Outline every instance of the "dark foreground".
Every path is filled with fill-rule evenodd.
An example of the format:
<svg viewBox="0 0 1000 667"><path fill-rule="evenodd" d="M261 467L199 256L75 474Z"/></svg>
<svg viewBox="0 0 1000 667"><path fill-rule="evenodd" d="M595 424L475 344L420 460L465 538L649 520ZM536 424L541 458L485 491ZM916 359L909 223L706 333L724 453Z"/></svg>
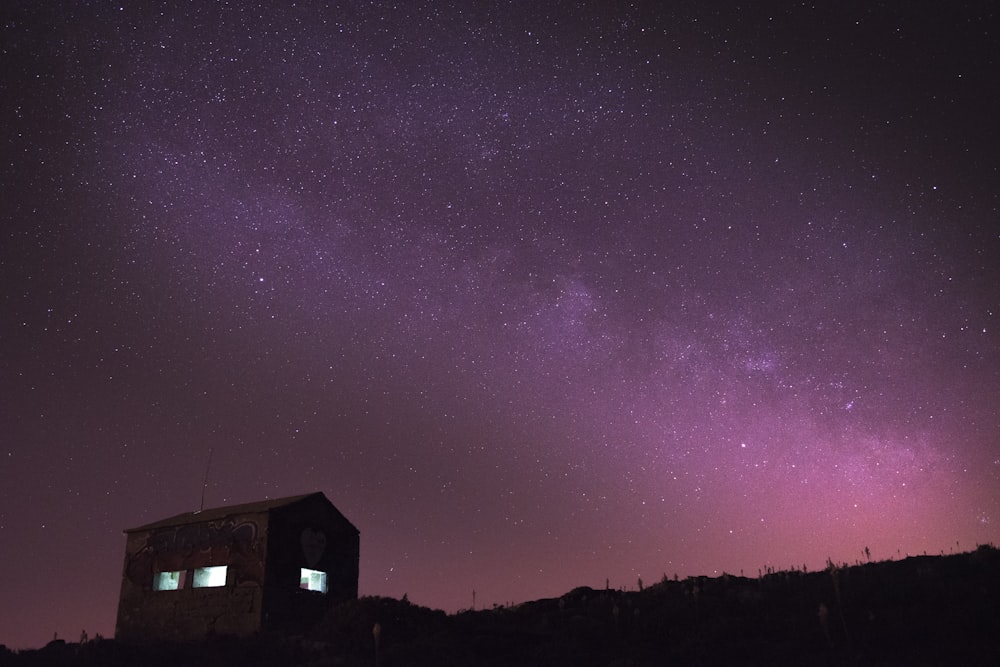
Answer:
<svg viewBox="0 0 1000 667"><path fill-rule="evenodd" d="M1000 549L983 545L972 553L835 567L819 572L783 571L752 579L734 576L665 581L638 591L576 589L559 598L535 601L512 607L450 615L389 598L366 598L334 608L323 622L296 637L217 638L200 644L128 645L106 639L77 644L54 642L41 649L13 653L0 646L0 667L130 665L212 667L219 666L352 665L483 665L608 666L685 665L1000 665ZM373 630L377 623L380 631L377 648Z"/></svg>

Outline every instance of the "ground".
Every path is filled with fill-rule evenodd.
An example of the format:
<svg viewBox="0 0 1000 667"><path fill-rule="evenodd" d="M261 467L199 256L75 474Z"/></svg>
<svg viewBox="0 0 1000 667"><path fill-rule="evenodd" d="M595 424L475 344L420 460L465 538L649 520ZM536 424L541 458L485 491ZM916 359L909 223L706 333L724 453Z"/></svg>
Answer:
<svg viewBox="0 0 1000 667"><path fill-rule="evenodd" d="M336 607L322 622L294 637L214 638L202 643L136 647L105 639L74 644L55 641L44 648L16 653L0 648L0 666L187 665L198 667L229 665L458 665L637 666L670 664L813 665L995 665L1000 652L1000 550L988 545L969 553L849 565L833 564L821 572L783 571L752 578L727 575L663 581L634 591L580 587L560 597L486 610L470 610L451 615L390 598L367 597Z"/></svg>

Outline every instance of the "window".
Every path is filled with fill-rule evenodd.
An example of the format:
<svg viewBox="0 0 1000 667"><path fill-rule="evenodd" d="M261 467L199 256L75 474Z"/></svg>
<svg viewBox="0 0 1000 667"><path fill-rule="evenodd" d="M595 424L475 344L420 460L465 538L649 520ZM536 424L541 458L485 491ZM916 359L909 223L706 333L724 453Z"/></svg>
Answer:
<svg viewBox="0 0 1000 667"><path fill-rule="evenodd" d="M316 591L323 593L327 593L327 573L320 571L305 568L301 568L300 573L300 588L305 590Z"/></svg>
<svg viewBox="0 0 1000 667"><path fill-rule="evenodd" d="M227 566L215 566L211 567L205 567L194 569L193 588L212 587L222 587L226 585L227 571Z"/></svg>
<svg viewBox="0 0 1000 667"><path fill-rule="evenodd" d="M185 571L165 571L154 574L153 588L157 591L176 590L183 588L185 579Z"/></svg>

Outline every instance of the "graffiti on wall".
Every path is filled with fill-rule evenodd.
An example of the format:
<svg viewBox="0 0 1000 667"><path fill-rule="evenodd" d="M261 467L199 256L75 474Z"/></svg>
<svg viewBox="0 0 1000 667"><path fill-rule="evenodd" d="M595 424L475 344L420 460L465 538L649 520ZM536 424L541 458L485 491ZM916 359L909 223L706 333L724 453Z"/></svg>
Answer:
<svg viewBox="0 0 1000 667"><path fill-rule="evenodd" d="M251 548L256 540L258 527L255 522L247 520L226 519L220 521L183 525L160 529L150 535L147 545L159 553L175 552L184 553L196 551L218 546L228 546L239 545L246 549Z"/></svg>
<svg viewBox="0 0 1000 667"><path fill-rule="evenodd" d="M186 570L210 565L227 564L233 568L236 583L247 581L263 583L263 564L258 553L259 526L252 520L231 518L216 521L167 527L154 530L146 537L145 544L130 557L126 566L126 574L133 583L143 586L152 581L152 572L157 571Z"/></svg>
<svg viewBox="0 0 1000 667"><path fill-rule="evenodd" d="M309 567L314 567L318 564L326 549L327 541L325 533L321 530L310 528L305 528L300 535L300 541L304 556Z"/></svg>

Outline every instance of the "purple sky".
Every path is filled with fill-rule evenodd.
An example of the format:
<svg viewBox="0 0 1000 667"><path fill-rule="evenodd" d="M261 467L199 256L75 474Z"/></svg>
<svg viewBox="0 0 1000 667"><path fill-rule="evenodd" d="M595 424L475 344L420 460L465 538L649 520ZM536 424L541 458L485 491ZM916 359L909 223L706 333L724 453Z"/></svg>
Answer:
<svg viewBox="0 0 1000 667"><path fill-rule="evenodd" d="M124 547L123 529L198 508L210 450L208 507L322 490L361 531L361 594L399 596L448 611L479 606L557 596L579 585L635 588L666 576L735 573L843 561L956 551L1000 540L1000 160L997 10L988 2L914 9L931 3L745 3L397 3L40 3L14 0L0 8L0 185L0 642L16 649L113 629Z"/></svg>

